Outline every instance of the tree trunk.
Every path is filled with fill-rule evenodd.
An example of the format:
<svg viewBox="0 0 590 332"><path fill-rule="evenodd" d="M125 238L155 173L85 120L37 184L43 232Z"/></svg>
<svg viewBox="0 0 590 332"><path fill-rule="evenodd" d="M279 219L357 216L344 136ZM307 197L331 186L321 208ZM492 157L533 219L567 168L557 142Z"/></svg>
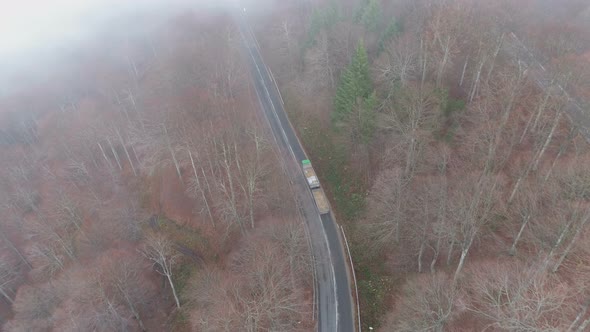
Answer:
<svg viewBox="0 0 590 332"><path fill-rule="evenodd" d="M434 250L434 253L433 258L430 264L430 270L431 274L434 274L435 272L435 266L440 252L441 238L442 237L438 236L436 246Z"/></svg>
<svg viewBox="0 0 590 332"><path fill-rule="evenodd" d="M422 63L422 70L420 90L422 91L423 89L426 76L427 59L428 51L427 46L425 45L423 37L421 39L420 49L421 47Z"/></svg>
<svg viewBox="0 0 590 332"><path fill-rule="evenodd" d="M530 125L531 125L534 114L531 114L528 120L519 140L519 144L522 144L528 132Z"/></svg>
<svg viewBox="0 0 590 332"><path fill-rule="evenodd" d="M109 138L107 136L107 142L109 145L113 154L117 164L120 170L122 170L122 167L117 153Z"/></svg>
<svg viewBox="0 0 590 332"><path fill-rule="evenodd" d="M544 182L546 182L550 176L558 160L561 156L567 149L569 145L574 138L576 134L577 130L576 127L572 126L572 127L566 141L561 146L557 155L553 161L547 173L544 178Z"/></svg>
<svg viewBox="0 0 590 332"><path fill-rule="evenodd" d="M1 295L12 305L14 303L12 298L7 294L3 287L2 288L0 284L0 295Z"/></svg>
<svg viewBox="0 0 590 332"><path fill-rule="evenodd" d="M175 168L178 176L181 182L183 182L182 176L179 164L177 160L173 149L171 143L168 133L167 128L165 125L163 125L167 146L170 153L172 157Z"/></svg>
<svg viewBox="0 0 590 332"><path fill-rule="evenodd" d="M576 229L574 235L570 241L568 245L562 254L552 270L553 273L557 272L557 271L563 262L566 257L570 252L578 238L582 230L590 218L590 213L587 213L586 215Z"/></svg>
<svg viewBox="0 0 590 332"><path fill-rule="evenodd" d="M109 168L112 168L112 163L111 165L110 161L107 156L101 144L99 143L97 143L101 151L103 156L106 161Z"/></svg>
<svg viewBox="0 0 590 332"><path fill-rule="evenodd" d="M15 252L22 262L26 264L30 269L32 269L32 265L31 264L21 252L5 234L0 229L0 236L5 243Z"/></svg>
<svg viewBox="0 0 590 332"><path fill-rule="evenodd" d="M99 164L97 159L91 148L88 148L89 154L91 158L92 164L94 165L95 169L97 169L99 168Z"/></svg>
<svg viewBox="0 0 590 332"><path fill-rule="evenodd" d="M491 61L490 69L488 71L485 84L488 85L494 69L495 67L495 61L498 55L503 44L504 36L505 38L505 33L501 33L503 34L499 37L499 41L497 42L497 46Z"/></svg>
<svg viewBox="0 0 590 332"><path fill-rule="evenodd" d="M469 244L467 247L462 249L460 258L459 263L455 271L453 279L453 283L454 285L457 281L459 275L463 267L471 245Z"/></svg>
<svg viewBox="0 0 590 332"><path fill-rule="evenodd" d="M528 175L529 171L530 168L528 166L526 170L523 174L521 174L515 184L510 196L508 200L508 204L511 204L516 194L523 179Z"/></svg>
<svg viewBox="0 0 590 332"><path fill-rule="evenodd" d="M589 307L590 303L587 299L586 302L583 306L582 309L571 324L568 328L566 332L571 332L578 323L586 314Z"/></svg>
<svg viewBox="0 0 590 332"><path fill-rule="evenodd" d="M118 128L115 128L116 132L117 135L126 155L133 172L134 176L137 176L137 173L127 148L119 131Z"/></svg>
<svg viewBox="0 0 590 332"><path fill-rule="evenodd" d="M446 42L447 43L443 46L444 52L443 58L440 65L439 64L439 69L437 74L436 85L439 88L442 82L442 77L448 61L448 59L450 55L450 36L448 36ZM441 45L442 47L442 42Z"/></svg>
<svg viewBox="0 0 590 332"><path fill-rule="evenodd" d="M553 255L555 250L560 246L565 239L567 233L577 217L577 212L574 212L574 214L571 218L570 220L560 233L558 238L548 254L544 264L545 268L548 265L550 260Z"/></svg>
<svg viewBox="0 0 590 332"><path fill-rule="evenodd" d="M475 97L477 93L479 87L479 83L481 78L481 73L483 69L483 67L485 63L485 58L483 58L480 63L476 73L475 78L470 91L469 98L469 103L471 103Z"/></svg>
<svg viewBox="0 0 590 332"><path fill-rule="evenodd" d="M523 233L523 232L531 218L531 214L527 214L522 223L519 231L517 235L514 240L510 250L509 253L511 256L515 255L516 251L516 247Z"/></svg>
<svg viewBox="0 0 590 332"><path fill-rule="evenodd" d="M414 167L415 152L416 140L414 136L415 129L412 129L412 136L410 139L410 143L408 149L404 174L408 179L409 177L410 171L414 168L413 165Z"/></svg>
<svg viewBox="0 0 590 332"><path fill-rule="evenodd" d="M519 91L518 87L524 76L525 71L520 71L519 67L519 73L514 86L508 98L508 102L505 108L497 130L496 129L495 137L493 142L490 146L488 152L488 159L486 165L486 172L489 172L491 164L495 156L495 152L501 141L502 135L514 106L514 102Z"/></svg>
<svg viewBox="0 0 590 332"><path fill-rule="evenodd" d="M537 128L537 124L543 111L544 110L550 95L547 93L538 108L536 113L531 114L523 132L519 141L519 144L523 142L525 137L529 130L531 128L534 132ZM533 120L534 117L534 122ZM532 129L531 127L532 124Z"/></svg>
<svg viewBox="0 0 590 332"><path fill-rule="evenodd" d="M532 167L533 170L536 170L540 161L548 146L551 141L559 122L562 113L560 112L559 112L555 119L552 127L550 132L547 137L542 148L537 155Z"/></svg>
<svg viewBox="0 0 590 332"><path fill-rule="evenodd" d="M144 123L138 108L134 97L131 91L127 91L129 97L131 102L132 102L133 107L136 112L138 119L139 122L142 129L142 133L145 134L146 132Z"/></svg>
<svg viewBox="0 0 590 332"><path fill-rule="evenodd" d="M548 103L548 101L551 95L548 91L544 97L542 101L539 105L537 109L536 115L532 126L532 130L535 131L537 128L537 126L541 116L545 109Z"/></svg>
<svg viewBox="0 0 590 332"><path fill-rule="evenodd" d="M249 216L252 230L255 226L254 217L253 195L254 194L250 193L248 198Z"/></svg>
<svg viewBox="0 0 590 332"><path fill-rule="evenodd" d="M397 198L396 202L395 229L395 238L396 244L400 242L400 234L399 229L401 209L401 201L402 203L401 196L402 189L401 187L401 183L397 183Z"/></svg>
<svg viewBox="0 0 590 332"><path fill-rule="evenodd" d="M135 158L138 163L138 169L141 170L142 168L142 164L139 158L139 156L136 151L132 143L130 145Z"/></svg>
<svg viewBox="0 0 590 332"><path fill-rule="evenodd" d="M178 308L182 307L180 305L179 299L177 295L175 287L171 277L172 277L171 274L167 273L166 272L166 276L168 280L171 287L172 292L174 297L177 308Z"/></svg>
<svg viewBox="0 0 590 332"><path fill-rule="evenodd" d="M238 212L237 207L235 195L235 189L233 181L233 176L231 170L230 160L227 159L230 155L229 148L227 148L225 143L222 145L224 161L224 166L223 164L228 181L230 193L229 194L231 212L235 220L240 226L243 232L243 227L242 222Z"/></svg>
<svg viewBox="0 0 590 332"><path fill-rule="evenodd" d="M418 258L418 272L421 273L422 273L422 258L425 246L424 241L422 241L419 251Z"/></svg>
<svg viewBox="0 0 590 332"><path fill-rule="evenodd" d="M454 248L455 243L455 239L453 239L449 247L447 255L446 265L449 266L452 258L452 255Z"/></svg>
<svg viewBox="0 0 590 332"><path fill-rule="evenodd" d="M196 183L199 191L200 191L203 201L205 204L208 214L209 217L212 224L215 225L215 224L209 204L203 189L200 183L198 175L192 155L190 148L188 151L194 173Z"/></svg>
<svg viewBox="0 0 590 332"><path fill-rule="evenodd" d="M577 332L582 332L587 331L586 328L588 328L590 325L590 318L586 320L578 327Z"/></svg>
<svg viewBox="0 0 590 332"><path fill-rule="evenodd" d="M238 171L239 174L242 175L242 169L240 164L240 160L237 147L237 145L234 141L234 148L235 160Z"/></svg>
<svg viewBox="0 0 590 332"><path fill-rule="evenodd" d="M116 92L113 88L113 93L115 96L117 103L119 106L121 113L123 113L128 123L131 123L131 121L129 117L128 112L125 106L121 101L117 91Z"/></svg>
<svg viewBox="0 0 590 332"><path fill-rule="evenodd" d="M136 319L142 331L147 331L141 318L135 306L129 297L128 293L120 286L118 286L120 292L123 294L126 301L133 315Z"/></svg>
<svg viewBox="0 0 590 332"><path fill-rule="evenodd" d="M465 75L467 66L469 61L469 55L468 55L465 61L462 72L459 84L460 88L463 84Z"/></svg>
<svg viewBox="0 0 590 332"><path fill-rule="evenodd" d="M202 165L200 165L201 175L202 173L205 183L205 184L207 188L207 191L210 195L211 193L211 189L208 178L207 177L205 173L204 169Z"/></svg>

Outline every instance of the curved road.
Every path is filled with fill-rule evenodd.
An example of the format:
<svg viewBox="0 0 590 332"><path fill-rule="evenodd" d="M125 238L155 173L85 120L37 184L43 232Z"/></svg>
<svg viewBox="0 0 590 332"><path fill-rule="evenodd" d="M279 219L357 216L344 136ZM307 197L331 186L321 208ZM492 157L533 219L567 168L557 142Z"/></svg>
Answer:
<svg viewBox="0 0 590 332"><path fill-rule="evenodd" d="M294 188L301 211L307 223L311 239L316 273L316 296L318 325L318 332L344 332L355 331L354 314L347 260L338 227L331 214L319 215L314 203L305 178L299 165L301 161L308 158L293 129L284 110L280 94L268 67L264 63L255 37L243 15L235 15L241 33L244 47L247 52L256 91L261 107L268 122L284 159L284 167Z"/></svg>

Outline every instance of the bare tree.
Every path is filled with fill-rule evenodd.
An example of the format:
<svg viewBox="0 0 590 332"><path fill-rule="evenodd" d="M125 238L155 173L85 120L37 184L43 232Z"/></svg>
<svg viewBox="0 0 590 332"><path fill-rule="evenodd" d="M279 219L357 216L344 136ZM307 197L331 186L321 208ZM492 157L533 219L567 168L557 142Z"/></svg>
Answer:
<svg viewBox="0 0 590 332"><path fill-rule="evenodd" d="M300 295L296 290L291 288L289 281L288 264L278 256L276 250L271 246L266 246L261 248L246 250L236 263L244 267L247 280L242 287L233 294L236 300L244 309L241 316L245 328L250 331L255 331L265 327L272 330L287 330L294 323L294 317L298 317L303 311ZM247 270L246 266L251 266Z"/></svg>
<svg viewBox="0 0 590 332"><path fill-rule="evenodd" d="M580 219L575 225L573 230L573 234L566 247L562 253L552 269L552 272L556 272L560 267L565 259L570 253L572 249L576 243L585 227L590 219L590 210L586 210L583 214Z"/></svg>
<svg viewBox="0 0 590 332"><path fill-rule="evenodd" d="M256 205L256 201L261 191L260 187L261 183L265 176L266 170L263 163L264 153L267 148L267 143L262 135L255 130L254 131L251 136L254 143L254 154L246 162L244 166L244 171L240 180L240 187L241 187L245 197L251 228L255 227L254 218L254 212Z"/></svg>
<svg viewBox="0 0 590 332"><path fill-rule="evenodd" d="M555 115L552 116L551 123L552 124L543 126L538 123L540 112L536 117L535 121L532 126L531 132L533 132L535 137L532 157L529 163L525 166L524 171L521 172L514 186L508 201L510 203L524 180L529 174L532 171L536 171L542 158L556 133L559 124L562 117L565 101L552 100L552 107L555 111ZM520 140L522 141L526 131L533 116L532 114ZM541 103L542 107L547 107L547 94Z"/></svg>
<svg viewBox="0 0 590 332"><path fill-rule="evenodd" d="M431 35L430 48L435 53L434 58L438 60L438 64L436 70L436 86L441 87L443 77L457 52L459 36L463 28L467 8L462 8L462 3L449 1L447 2L434 2L430 4L431 8L432 16L428 22L427 28Z"/></svg>
<svg viewBox="0 0 590 332"><path fill-rule="evenodd" d="M448 277L443 274L434 274L408 281L403 287L402 296L395 309L389 317L385 325L385 329L403 332L426 331L434 331L439 332L446 331L446 328L452 320L455 309L458 296L458 291L456 287L449 283Z"/></svg>
<svg viewBox="0 0 590 332"><path fill-rule="evenodd" d="M118 153L109 137L106 137L106 140L109 146L114 157L119 170L122 170L122 167L120 159Z"/></svg>
<svg viewBox="0 0 590 332"><path fill-rule="evenodd" d="M475 301L473 311L490 322L486 328L514 331L550 331L565 330L572 312L571 308L567 303L574 295L565 283L539 269L533 264L523 268L515 264L501 265L497 264L478 268L473 270L469 286Z"/></svg>
<svg viewBox="0 0 590 332"><path fill-rule="evenodd" d="M116 251L109 256L103 256L103 265L98 272L102 281L102 285L110 295L110 298L120 304L124 304L136 320L142 331L147 331L141 316L141 310L147 303L154 294L153 287L144 274L144 267L141 261L135 256L126 254L118 255Z"/></svg>
<svg viewBox="0 0 590 332"><path fill-rule="evenodd" d="M113 296L108 284L101 275L102 270L98 269L78 269L76 270L69 270L66 279L70 286L68 295L76 303L76 307L69 307L67 302L64 309L69 313L67 319L61 317L58 313L54 314L55 321L64 325L73 330L80 329L84 330L105 331L126 331L133 325L131 316L127 315L125 311L125 307L119 303Z"/></svg>
<svg viewBox="0 0 590 332"><path fill-rule="evenodd" d="M337 71L336 62L332 55L333 49L331 48L329 36L326 32L322 32L318 36L315 47L307 52L305 56L310 72L314 74L315 79L313 81L321 87L327 82L331 88L334 88L336 84L335 77Z"/></svg>
<svg viewBox="0 0 590 332"><path fill-rule="evenodd" d="M35 273L40 277L45 276L51 276L63 269L68 261L76 260L77 258L74 243L75 238L79 231L72 222L72 220L53 220L45 216L39 212L36 217L31 219L25 226L28 234L35 241L28 254L35 269Z"/></svg>
<svg viewBox="0 0 590 332"><path fill-rule="evenodd" d="M153 265L157 272L164 276L167 280L170 286L177 308L180 308L180 303L173 280L173 270L177 260L178 260L179 256L175 251L173 247L173 243L163 235L155 234L149 234L146 238L144 247L142 253L147 259L153 263Z"/></svg>
<svg viewBox="0 0 590 332"><path fill-rule="evenodd" d="M430 272L434 274L437 261L441 252L452 237L452 229L449 224L448 212L448 205L447 180L444 175L428 181L425 185L415 190L408 203L412 210L414 218L408 226L410 237L417 240L418 250L417 258L419 274L423 271L423 258L427 252L431 252L432 258L430 262Z"/></svg>
<svg viewBox="0 0 590 332"><path fill-rule="evenodd" d="M243 231L244 227L238 201L238 189L235 178L241 171L239 165L239 155L237 155L237 149L232 148L232 145L225 142L221 142L221 148L222 150L220 158L219 165L221 171L218 175L217 184L218 190L223 194L223 199L219 204L223 217L226 221L238 224Z"/></svg>
<svg viewBox="0 0 590 332"><path fill-rule="evenodd" d="M181 182L182 182L182 174L181 172L179 163L176 157L175 149L173 148L172 143L170 139L166 125L164 125L166 124L162 125L166 142L167 147L169 152L170 152L176 171L177 175Z"/></svg>
<svg viewBox="0 0 590 332"><path fill-rule="evenodd" d="M376 61L374 72L375 70L378 82L387 86L391 92L398 82L403 88L413 79L417 72L417 53L416 46L412 44L410 36L404 36L390 42L385 51Z"/></svg>
<svg viewBox="0 0 590 332"><path fill-rule="evenodd" d="M308 278L313 272L313 259L311 254L307 236L304 227L307 227L300 222L294 221L286 221L285 224L272 230L272 236L275 241L277 246L280 247L289 263L289 273L291 281L291 285L292 289L297 289L299 281L307 285L311 286L312 278Z"/></svg>
<svg viewBox="0 0 590 332"><path fill-rule="evenodd" d="M488 154L488 166L495 160L496 154L511 115L516 105L517 98L519 97L522 92L525 85L528 69L525 64L519 61L515 75L512 71L508 72L509 69L503 72L502 79L498 79L498 83L502 82L506 84L499 89L506 91L499 96L507 96L502 98L500 103L502 108L501 115L497 128L495 132L495 137L493 143L489 145Z"/></svg>
<svg viewBox="0 0 590 332"><path fill-rule="evenodd" d="M547 201L542 188L535 187L534 185L527 185L520 193L517 197L514 205L511 207L515 217L515 219L520 221L520 226L518 231L513 240L509 253L511 255L515 255L517 247L527 227L532 220L536 220L540 215L542 213L541 208L543 202Z"/></svg>
<svg viewBox="0 0 590 332"><path fill-rule="evenodd" d="M137 176L137 172L133 163L129 152L125 140L124 142L123 138L120 133L118 128L115 127L115 131L119 140L120 144L123 148L127 158L130 166L132 169L134 175Z"/></svg>
<svg viewBox="0 0 590 332"><path fill-rule="evenodd" d="M15 244L7 235L7 233L6 228L2 225L0 223L0 240L19 257L20 261L25 264L30 268L32 268L31 264L28 260L25 255Z"/></svg>
<svg viewBox="0 0 590 332"><path fill-rule="evenodd" d="M20 287L18 291L12 307L15 313L14 319L7 323L5 327L9 330L25 331L36 330L47 330L52 328L52 323L51 318L55 310L63 300L63 291L61 286L55 284L47 283L46 284L30 286L26 285Z"/></svg>
<svg viewBox="0 0 590 332"><path fill-rule="evenodd" d="M255 332L262 330L285 331L302 331L305 327L304 318L311 306L301 290L304 285L309 285L312 263L309 256L309 250L302 227L299 223L289 220L283 220L280 225L262 228L262 232L256 234L251 232L246 234L247 240L231 257L229 271L222 271L215 268L209 268L199 273L190 285L186 293L187 306L194 308L191 313L192 328L201 331L229 331L238 330Z"/></svg>
<svg viewBox="0 0 590 332"><path fill-rule="evenodd" d="M0 293L4 298L7 301L11 304L13 303L13 298L9 294L12 290L13 283L15 282L18 276L18 267L10 261L10 259L4 255L0 257Z"/></svg>
<svg viewBox="0 0 590 332"><path fill-rule="evenodd" d="M81 211L78 207L67 195L63 194L55 193L59 197L55 205L54 210L52 217L59 221L57 222L65 227L73 227L78 231L82 231L82 225L83 219Z"/></svg>
<svg viewBox="0 0 590 332"><path fill-rule="evenodd" d="M224 36L225 41L224 50L222 58L222 62L217 70L219 78L218 81L222 83L224 94L227 99L233 99L235 93L239 87L244 75L244 69L238 55L239 49L239 35L234 26L228 26L225 31Z"/></svg>
<svg viewBox="0 0 590 332"><path fill-rule="evenodd" d="M558 161L567 151L570 147L575 141L578 134L578 128L572 125L568 134L564 142L561 143L557 154L554 158L548 170L544 177L544 182L547 182L552 174L555 167Z"/></svg>
<svg viewBox="0 0 590 332"><path fill-rule="evenodd" d="M197 170L190 147L187 147L194 175L194 178L191 179L190 185L187 189L190 195L196 198L200 198L205 206L206 211L211 223L216 224L212 212L211 207L207 198L204 186L201 184L199 172ZM204 171L201 167L201 171L205 180L206 176L204 175Z"/></svg>
<svg viewBox="0 0 590 332"><path fill-rule="evenodd" d="M494 208L495 198L496 194L497 180L494 176L486 176L482 174L479 178L473 179L464 179L460 188L455 191L450 202L451 217L455 226L461 251L460 259L454 274L453 281L457 282L458 278L463 267L468 254L483 225L489 221Z"/></svg>
<svg viewBox="0 0 590 332"><path fill-rule="evenodd" d="M399 100L397 105L387 111L380 122L380 126L384 129L391 132L394 140L399 142L391 152L392 157L397 160L399 155L404 156L404 176L408 179L412 177L420 158L424 147L432 137L429 131L431 125L434 118L434 112L441 102L433 90L421 90L416 87L407 87L397 99Z"/></svg>
<svg viewBox="0 0 590 332"><path fill-rule="evenodd" d="M369 214L367 223L365 226L368 242L370 247L378 251L384 248L388 248L395 244L399 243L402 223L406 220L407 211L405 210L407 197L408 196L404 195L406 183L403 178L400 170L384 170L378 177L369 197Z"/></svg>

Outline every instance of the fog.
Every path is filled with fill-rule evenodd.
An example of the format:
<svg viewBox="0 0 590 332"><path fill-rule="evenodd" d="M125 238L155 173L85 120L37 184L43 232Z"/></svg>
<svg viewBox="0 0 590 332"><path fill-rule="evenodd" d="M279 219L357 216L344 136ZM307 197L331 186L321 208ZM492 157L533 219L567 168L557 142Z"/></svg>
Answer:
<svg viewBox="0 0 590 332"><path fill-rule="evenodd" d="M14 90L18 85L30 80L38 80L48 75L51 70L55 70L64 59L79 50L87 47L93 43L99 34L118 29L122 34L131 35L146 29L151 25L156 25L176 12L191 9L195 11L232 8L238 3L234 0L128 0L124 1L110 0L54 0L50 1L28 0L13 1L1 0L3 5L0 14L0 95Z"/></svg>

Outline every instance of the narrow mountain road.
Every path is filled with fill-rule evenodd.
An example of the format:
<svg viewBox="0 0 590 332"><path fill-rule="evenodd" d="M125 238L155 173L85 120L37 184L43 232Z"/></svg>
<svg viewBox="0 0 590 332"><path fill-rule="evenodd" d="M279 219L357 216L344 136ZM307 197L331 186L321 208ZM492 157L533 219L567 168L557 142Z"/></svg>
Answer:
<svg viewBox="0 0 590 332"><path fill-rule="evenodd" d="M271 128L284 160L284 167L295 191L301 212L306 221L311 239L312 248L315 264L316 293L317 322L318 332L342 332L355 331L355 322L347 255L343 245L338 226L331 213L320 215L315 206L309 187L300 167L301 161L308 158L294 131L284 110L281 96L273 77L264 62L258 48L258 43L243 14L235 16L242 37L244 49L248 56L255 88L263 112Z"/></svg>

